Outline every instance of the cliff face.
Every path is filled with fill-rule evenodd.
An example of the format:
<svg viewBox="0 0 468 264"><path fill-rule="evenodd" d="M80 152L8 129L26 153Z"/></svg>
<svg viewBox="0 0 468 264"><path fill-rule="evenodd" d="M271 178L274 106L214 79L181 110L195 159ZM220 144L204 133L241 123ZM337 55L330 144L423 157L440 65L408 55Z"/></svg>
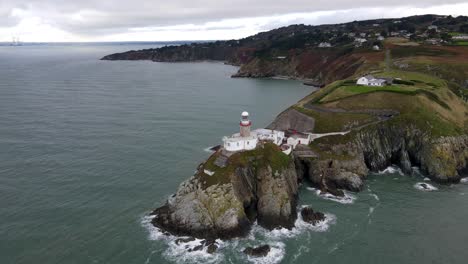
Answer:
<svg viewBox="0 0 468 264"><path fill-rule="evenodd" d="M468 135L433 138L426 133L411 125L403 126L381 123L344 136L332 136L328 139L319 140L318 146L322 149L317 158L299 158L296 162L298 173L304 175L316 186L324 190L333 190L339 188L355 191L361 190L368 171L379 172L391 165L397 165L406 173L411 174L413 165L419 167L422 173L426 175L434 181L442 183L459 182L462 177L467 176L468 150Z"/></svg>
<svg viewBox="0 0 468 264"><path fill-rule="evenodd" d="M352 49L310 49L310 50L298 52L289 52L287 56L283 59L263 58L254 58L247 63L243 64L239 70L233 77L252 77L256 78L261 77L286 76L291 78L312 80L318 84L323 84L332 82L336 80L348 78L356 72L364 63L365 59L363 54L352 53Z"/></svg>
<svg viewBox="0 0 468 264"><path fill-rule="evenodd" d="M218 45L215 43L208 43L206 44L190 45L170 46L154 49L149 49L125 52L108 55L102 58L102 60L149 60L159 62L185 62L209 60L230 61L236 62L232 58L235 50L231 47L223 45Z"/></svg>
<svg viewBox="0 0 468 264"><path fill-rule="evenodd" d="M260 159L250 158L250 162L243 166L237 166L227 175L216 172L213 176L203 175L207 177L222 177L229 180L222 183L214 184L207 187L206 181L196 175L180 185L178 191L167 201L165 205L155 210L153 224L158 227L177 235L186 235L203 238L229 238L246 235L253 223L257 220L259 225L269 229L279 227L292 228L296 219L296 210L298 183L293 159L289 159L286 166L274 168ZM284 155L280 151L277 155Z"/></svg>

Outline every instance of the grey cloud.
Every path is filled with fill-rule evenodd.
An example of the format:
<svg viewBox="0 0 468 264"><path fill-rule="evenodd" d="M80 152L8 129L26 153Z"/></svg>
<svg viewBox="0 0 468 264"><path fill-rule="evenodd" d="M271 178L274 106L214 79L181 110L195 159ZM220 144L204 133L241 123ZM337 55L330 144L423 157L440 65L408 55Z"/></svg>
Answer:
<svg viewBox="0 0 468 264"><path fill-rule="evenodd" d="M40 16L49 23L66 31L82 35L96 35L120 32L133 28L144 27L160 27L192 23L197 24L223 19L277 15L298 12L330 11L356 8L409 6L414 7L424 7L442 4L440 0L415 0L410 2L406 0L390 0L378 2L374 0L318 0L314 1L306 0L273 1L261 0L239 0L235 1L221 0L141 0L82 0L78 1L56 0L3 0L0 4L0 27L8 27L20 21L10 16L13 9L18 8L29 12L33 15ZM466 1L454 0L445 0L443 4L463 3ZM82 19L77 19L81 11ZM345 14L351 18L353 14ZM296 21L300 23L304 21Z"/></svg>

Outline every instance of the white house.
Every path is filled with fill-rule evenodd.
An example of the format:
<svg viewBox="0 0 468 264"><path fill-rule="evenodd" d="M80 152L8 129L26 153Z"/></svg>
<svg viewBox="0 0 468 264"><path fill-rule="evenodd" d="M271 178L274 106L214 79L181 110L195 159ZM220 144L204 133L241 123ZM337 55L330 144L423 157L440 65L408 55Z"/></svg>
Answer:
<svg viewBox="0 0 468 264"><path fill-rule="evenodd" d="M363 38L355 38L354 43L355 43L355 47L361 47L363 43L367 42L367 39Z"/></svg>
<svg viewBox="0 0 468 264"><path fill-rule="evenodd" d="M317 46L320 48L327 48L331 47L331 44L328 42L322 42Z"/></svg>
<svg viewBox="0 0 468 264"><path fill-rule="evenodd" d="M256 136L259 140L270 141L279 146L280 145L283 143L283 139L285 138L285 133L282 131L273 130L269 129L257 129L251 132L253 133L251 134L256 135Z"/></svg>
<svg viewBox="0 0 468 264"><path fill-rule="evenodd" d="M375 77L371 75L368 75L361 77L357 80L356 84L358 85L373 86L383 86L388 82L384 79L376 78Z"/></svg>
<svg viewBox="0 0 468 264"><path fill-rule="evenodd" d="M301 144L306 145L310 144L311 140L312 142L311 136L312 135L308 134L296 132L288 137L287 140L287 144L292 146L293 149L295 149L297 145Z"/></svg>
<svg viewBox="0 0 468 264"><path fill-rule="evenodd" d="M468 40L468 35L456 35L458 36L453 36L452 39L455 40Z"/></svg>
<svg viewBox="0 0 468 264"><path fill-rule="evenodd" d="M382 36L378 36L377 40L378 39L380 41L384 40L386 38Z"/></svg>

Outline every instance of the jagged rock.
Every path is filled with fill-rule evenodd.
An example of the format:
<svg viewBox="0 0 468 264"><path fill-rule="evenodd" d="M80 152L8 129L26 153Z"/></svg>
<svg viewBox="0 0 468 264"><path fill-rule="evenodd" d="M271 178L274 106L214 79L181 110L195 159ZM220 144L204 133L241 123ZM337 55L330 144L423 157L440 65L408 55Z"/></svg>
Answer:
<svg viewBox="0 0 468 264"><path fill-rule="evenodd" d="M260 169L257 174L257 193L258 201L257 203L258 223L264 227L271 229L279 227L292 228L296 219L296 201L298 186L297 178L293 162L291 163L288 169L284 170L281 174L274 176L270 166Z"/></svg>
<svg viewBox="0 0 468 264"><path fill-rule="evenodd" d="M180 185L175 195L171 196L166 204L152 212L155 216L152 223L156 226L173 234L213 239L218 238L226 239L246 235L255 221L262 226L269 229L281 227L292 228L297 217L296 208L297 203L298 181L293 159L289 158L288 163L273 169L268 160L255 161L249 158L247 164L241 165L232 170L227 170L226 175L215 174L209 177L221 177L228 180L218 184L206 185L206 180L200 181L194 176ZM275 151L280 155L284 155L278 147L268 148L261 151ZM261 158L268 154L260 154Z"/></svg>
<svg viewBox="0 0 468 264"><path fill-rule="evenodd" d="M212 254L217 250L218 246L216 245L216 241L211 239L206 239L208 240L203 240L201 243L202 245L207 247L207 253Z"/></svg>
<svg viewBox="0 0 468 264"><path fill-rule="evenodd" d="M154 225L177 235L184 235L197 237L214 238L227 238L245 235L249 230L251 223L244 213L244 209L241 202L235 196L233 190L232 185L228 184L211 186L205 189L199 185L193 188L194 184L182 184L175 197L171 199L163 206L155 210L155 217L152 222Z"/></svg>
<svg viewBox="0 0 468 264"><path fill-rule="evenodd" d="M208 245L207 249L207 253L212 254L217 251L218 246L214 244L209 244L211 245Z"/></svg>
<svg viewBox="0 0 468 264"><path fill-rule="evenodd" d="M248 255L254 257L263 257L267 256L270 250L270 246L268 245L261 245L263 246L255 247L256 248L251 247L247 247L243 252Z"/></svg>
<svg viewBox="0 0 468 264"><path fill-rule="evenodd" d="M201 251L203 249L203 245L199 245L195 246L195 247L188 250L189 252L196 251Z"/></svg>
<svg viewBox="0 0 468 264"><path fill-rule="evenodd" d="M428 185L424 183L421 183L420 186L425 189L427 189L425 190L429 189Z"/></svg>
<svg viewBox="0 0 468 264"><path fill-rule="evenodd" d="M316 212L310 207L305 207L301 210L301 214L302 218L304 221L312 224L315 225L319 222L325 220L325 216L324 214L320 212Z"/></svg>

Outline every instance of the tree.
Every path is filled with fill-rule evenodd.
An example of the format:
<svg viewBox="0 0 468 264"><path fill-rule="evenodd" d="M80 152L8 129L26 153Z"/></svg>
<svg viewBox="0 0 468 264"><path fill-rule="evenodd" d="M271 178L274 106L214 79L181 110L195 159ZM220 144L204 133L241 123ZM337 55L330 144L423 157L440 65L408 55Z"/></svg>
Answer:
<svg viewBox="0 0 468 264"><path fill-rule="evenodd" d="M453 36L451 36L447 33L442 33L440 36L442 40L447 41L447 42L451 41L452 37Z"/></svg>
<svg viewBox="0 0 468 264"><path fill-rule="evenodd" d="M468 33L468 24L463 24L462 26L461 24L459 31L463 33Z"/></svg>

